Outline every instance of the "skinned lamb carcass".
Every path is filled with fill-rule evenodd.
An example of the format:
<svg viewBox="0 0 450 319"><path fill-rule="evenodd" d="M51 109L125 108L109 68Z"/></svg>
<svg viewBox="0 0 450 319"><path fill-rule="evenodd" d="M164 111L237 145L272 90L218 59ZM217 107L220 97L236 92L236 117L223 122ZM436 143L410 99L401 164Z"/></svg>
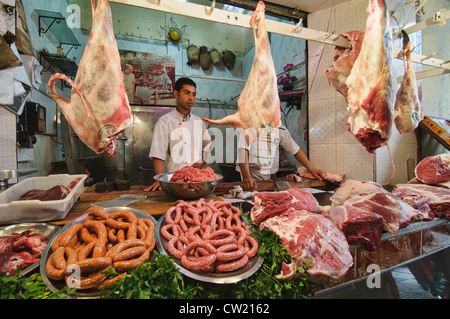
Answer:
<svg viewBox="0 0 450 319"><path fill-rule="evenodd" d="M397 129L401 134L411 132L416 129L419 123L424 117L418 94L418 87L417 89L415 74L411 60L411 43L406 32L402 30L403 36L403 44L404 48L402 52L403 56L405 73L400 87L397 93L394 114L394 122Z"/></svg>
<svg viewBox="0 0 450 319"><path fill-rule="evenodd" d="M93 18L91 32L74 81L70 80L65 74L56 73L49 79L48 86L53 99L60 107L68 122L82 142L97 154L107 151L108 155L114 155L116 149L115 141L132 122L131 117L131 111L124 84L119 52L113 30L111 11L108 0L98 0L96 9L94 5L94 0L91 1ZM72 86L71 99L65 98L56 92L55 83L59 79L64 80Z"/></svg>
<svg viewBox="0 0 450 319"><path fill-rule="evenodd" d="M260 0L250 20L253 31L255 42L255 55L252 67L245 86L238 100L238 112L227 116L219 120L214 120L203 118L205 122L215 125L224 125L245 130L252 128L257 135L260 128L267 126L277 128L280 124L281 115L280 108L280 101L277 86L277 78L270 48L270 44L265 24L265 4ZM256 22L258 31L256 34Z"/></svg>
<svg viewBox="0 0 450 319"><path fill-rule="evenodd" d="M350 115L347 122L349 130L368 152L372 153L381 146L385 145L390 137L393 120L393 114L395 99L394 86L396 82L393 70L393 50L392 37L389 27L386 4L384 0L369 0L368 16L364 38L360 52L346 81L348 92L347 98Z"/></svg>
<svg viewBox="0 0 450 319"><path fill-rule="evenodd" d="M348 48L339 47L335 47L335 52L334 61L333 65L326 70L326 76L330 84L347 99L348 92L348 88L346 84L346 81L360 52L363 39L364 39L364 32L358 31L352 31L340 34L340 35L348 40L349 44Z"/></svg>
<svg viewBox="0 0 450 319"><path fill-rule="evenodd" d="M297 210L307 210L316 213L320 212L321 208L314 196L306 190L297 188L292 188L285 191L275 192L258 192L251 198L254 205L251 210L250 218L255 223L260 223L273 217Z"/></svg>
<svg viewBox="0 0 450 319"><path fill-rule="evenodd" d="M282 243L294 258L290 265L283 263L282 268L282 272L276 276L279 279L290 279L296 277L295 268L302 265L303 262L308 263L307 268L309 279L313 282L324 282L331 278L336 279L341 278L349 269L353 264L353 258L350 252L348 243L345 236L332 221L321 214L316 214L306 210L295 210L270 218L260 224L261 229L265 227L271 230L280 237Z"/></svg>
<svg viewBox="0 0 450 319"><path fill-rule="evenodd" d="M409 183L405 184L397 184L391 192L413 207L418 210L429 215L429 221L435 217L445 217L450 218L450 189L443 187L436 186L419 183Z"/></svg>
<svg viewBox="0 0 450 319"><path fill-rule="evenodd" d="M428 213L419 211L407 204L396 195L389 192L377 183L370 181L364 181L348 180L341 185L330 198L333 206L354 206L383 216L383 230L394 233L399 229L408 226L410 222L429 219Z"/></svg>
<svg viewBox="0 0 450 319"><path fill-rule="evenodd" d="M383 217L376 213L372 212L353 206L328 206L324 208L323 215L333 221L336 225L345 235L349 244L354 245L363 245L367 251L375 251L380 244L383 230Z"/></svg>

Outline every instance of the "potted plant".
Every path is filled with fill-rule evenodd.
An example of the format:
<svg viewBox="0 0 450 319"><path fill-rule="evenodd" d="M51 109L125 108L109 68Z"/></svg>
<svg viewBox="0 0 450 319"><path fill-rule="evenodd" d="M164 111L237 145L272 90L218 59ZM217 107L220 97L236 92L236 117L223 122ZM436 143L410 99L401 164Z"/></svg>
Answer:
<svg viewBox="0 0 450 319"><path fill-rule="evenodd" d="M283 90L287 91L288 90L292 90L294 87L295 82L297 81L297 77L291 75L291 71L293 70L294 66L293 64L288 64L282 69L286 72L285 73L279 76L277 80L277 84L281 86Z"/></svg>

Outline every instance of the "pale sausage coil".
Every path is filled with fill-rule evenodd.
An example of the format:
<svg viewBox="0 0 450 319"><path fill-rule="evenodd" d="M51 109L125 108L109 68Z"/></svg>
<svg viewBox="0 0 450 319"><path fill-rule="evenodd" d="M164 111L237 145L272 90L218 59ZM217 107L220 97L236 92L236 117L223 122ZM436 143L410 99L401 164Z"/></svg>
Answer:
<svg viewBox="0 0 450 319"><path fill-rule="evenodd" d="M241 212L238 208L225 201L206 200L202 198L195 202L188 203L182 200L177 201L166 213L165 220L167 224L161 227L160 231L162 236L168 240L167 249L170 254L179 259L184 267L191 270L201 270L207 272L230 272L244 267L248 262L258 252L258 243L250 234L249 226L240 220Z"/></svg>

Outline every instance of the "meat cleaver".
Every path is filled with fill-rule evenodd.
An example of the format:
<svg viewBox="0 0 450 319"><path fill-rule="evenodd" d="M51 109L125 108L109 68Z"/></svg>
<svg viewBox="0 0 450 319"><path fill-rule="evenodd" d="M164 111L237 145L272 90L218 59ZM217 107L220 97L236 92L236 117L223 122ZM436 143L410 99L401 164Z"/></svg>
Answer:
<svg viewBox="0 0 450 319"><path fill-rule="evenodd" d="M292 188L289 182L287 181L279 180L275 180L275 183L277 187L278 191L285 191Z"/></svg>
<svg viewBox="0 0 450 319"><path fill-rule="evenodd" d="M147 198L147 197L148 196L127 194L128 195L122 195L119 197L105 202L93 204L90 205L95 206L97 206L106 208L109 207L120 207L127 206L134 203L141 201Z"/></svg>

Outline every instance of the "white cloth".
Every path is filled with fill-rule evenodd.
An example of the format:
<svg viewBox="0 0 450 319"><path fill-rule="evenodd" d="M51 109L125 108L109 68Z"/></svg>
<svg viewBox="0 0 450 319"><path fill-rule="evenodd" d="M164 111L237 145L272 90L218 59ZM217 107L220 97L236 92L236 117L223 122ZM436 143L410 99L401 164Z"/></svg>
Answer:
<svg viewBox="0 0 450 319"><path fill-rule="evenodd" d="M152 143L149 155L150 159L156 158L165 161L164 172L174 172L183 167L202 161L202 155L206 156L209 151L211 140L210 134L201 118L192 113L187 121L183 121L182 115L174 109L174 110L162 116L156 123L153 133Z"/></svg>
<svg viewBox="0 0 450 319"><path fill-rule="evenodd" d="M279 149L280 145L284 150L294 155L300 150L300 146L294 141L285 126L281 125L278 129L274 129L268 134L260 134L260 137L249 144L245 138L245 134L240 134L238 144L238 153L244 149L248 151L249 168L251 177L254 180L263 180L270 179L270 175L276 173L279 167ZM239 162L237 163L236 170L240 172Z"/></svg>

